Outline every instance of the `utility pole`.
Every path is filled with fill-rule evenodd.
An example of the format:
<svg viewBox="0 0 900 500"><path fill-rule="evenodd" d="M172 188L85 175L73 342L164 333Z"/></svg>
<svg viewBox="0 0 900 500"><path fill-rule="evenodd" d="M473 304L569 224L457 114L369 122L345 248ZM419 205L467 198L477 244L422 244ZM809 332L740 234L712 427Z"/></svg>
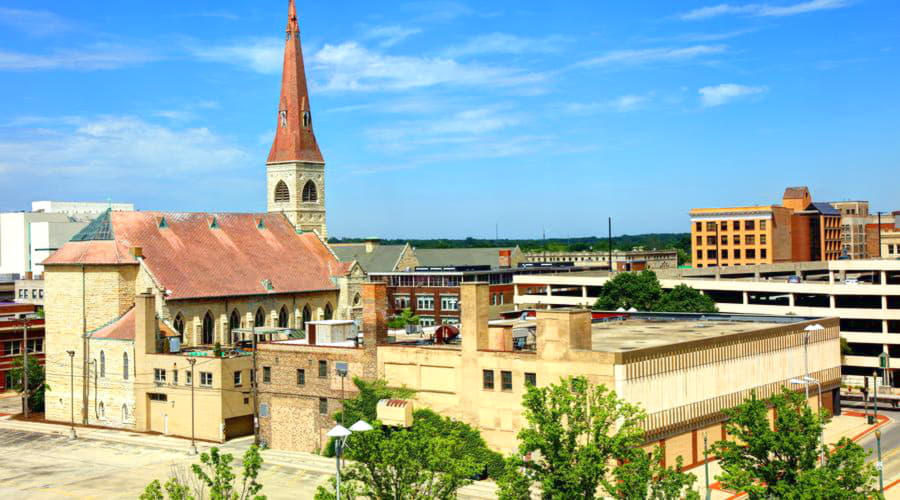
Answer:
<svg viewBox="0 0 900 500"><path fill-rule="evenodd" d="M709 483L709 466L707 442L707 433L705 432L703 433L704 447L704 466L705 470L706 494L706 500L711 500L711 493Z"/></svg>
<svg viewBox="0 0 900 500"><path fill-rule="evenodd" d="M23 387L22 391L23 401L23 410L25 419L28 419L30 407L29 400L30 393L29 389L28 370L29 367L28 362L28 319L26 316L23 320L23 347L24 351L23 358Z"/></svg>
<svg viewBox="0 0 900 500"><path fill-rule="evenodd" d="M70 401L71 421L70 439L74 440L77 438L75 429L74 424L74 358L75 350L67 350L70 360L70 389L71 397Z"/></svg>
<svg viewBox="0 0 900 500"><path fill-rule="evenodd" d="M194 366L197 360L193 358L189 358L188 361L191 367L191 446L189 454L193 455L197 455L197 449L195 443L195 398L194 400L195 375Z"/></svg>

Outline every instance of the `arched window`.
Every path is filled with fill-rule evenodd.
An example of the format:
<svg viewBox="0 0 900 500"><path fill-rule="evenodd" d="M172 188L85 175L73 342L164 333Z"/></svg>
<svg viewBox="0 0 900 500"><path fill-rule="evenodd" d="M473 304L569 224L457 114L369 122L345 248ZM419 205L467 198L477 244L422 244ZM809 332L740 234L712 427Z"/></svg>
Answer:
<svg viewBox="0 0 900 500"><path fill-rule="evenodd" d="M290 193L288 187L284 181L279 180L275 187L274 198L274 202L286 202L290 201Z"/></svg>
<svg viewBox="0 0 900 500"><path fill-rule="evenodd" d="M310 113L307 111L303 113L303 127L308 129L310 126L311 117Z"/></svg>
<svg viewBox="0 0 900 500"><path fill-rule="evenodd" d="M123 404L121 408L121 418L123 422L127 421L128 417L128 409L126 404Z"/></svg>
<svg viewBox="0 0 900 500"><path fill-rule="evenodd" d="M105 418L105 406L103 402L100 402L98 406L98 415L101 419Z"/></svg>
<svg viewBox="0 0 900 500"><path fill-rule="evenodd" d="M315 183L310 180L304 186L302 193L302 202L316 202L318 197L317 189Z"/></svg>
<svg viewBox="0 0 900 500"><path fill-rule="evenodd" d="M178 313L175 318L173 325L176 331L183 337L185 328L184 320L181 314L182 313Z"/></svg>
<svg viewBox="0 0 900 500"><path fill-rule="evenodd" d="M256 312L254 320L254 326L259 327L265 326L265 313L264 313L262 308L260 307Z"/></svg>
<svg viewBox="0 0 900 500"><path fill-rule="evenodd" d="M361 301L361 298L359 293L356 293L353 299L353 305L356 306L360 305Z"/></svg>
<svg viewBox="0 0 900 500"><path fill-rule="evenodd" d="M305 326L307 322L311 320L311 310L308 304L303 308L302 315L302 321L300 327L301 329L305 329Z"/></svg>
<svg viewBox="0 0 900 500"><path fill-rule="evenodd" d="M279 311L278 320L278 326L281 328L288 328L288 311L284 305Z"/></svg>
<svg viewBox="0 0 900 500"><path fill-rule="evenodd" d="M234 331L240 327L241 323L240 316L236 309L232 311L232 312L229 318L229 328L233 342L237 342L239 334Z"/></svg>
<svg viewBox="0 0 900 500"><path fill-rule="evenodd" d="M206 345L213 344L214 340L214 322L211 314L208 311L204 316L202 326L202 334L201 343Z"/></svg>
<svg viewBox="0 0 900 500"><path fill-rule="evenodd" d="M129 378L129 360L127 352L123 352L123 380L128 380Z"/></svg>
<svg viewBox="0 0 900 500"><path fill-rule="evenodd" d="M101 350L100 355L100 377L103 378L105 377L105 352Z"/></svg>
<svg viewBox="0 0 900 500"><path fill-rule="evenodd" d="M326 304L324 311L324 319L327 320L331 320L333 316L333 310L331 304L329 303L330 304Z"/></svg>

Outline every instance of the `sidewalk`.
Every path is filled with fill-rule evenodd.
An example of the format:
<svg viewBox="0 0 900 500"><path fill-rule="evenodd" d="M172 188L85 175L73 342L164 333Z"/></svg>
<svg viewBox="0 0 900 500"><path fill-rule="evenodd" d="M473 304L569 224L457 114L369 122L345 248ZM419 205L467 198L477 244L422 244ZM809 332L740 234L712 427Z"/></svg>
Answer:
<svg viewBox="0 0 900 500"><path fill-rule="evenodd" d="M848 437L855 442L859 441L881 427L891 422L887 416L879 415L876 424L868 424L863 412L852 410L844 410L840 416L834 417L826 426L823 434L826 443L833 444L844 437ZM725 490L719 482L713 478L722 472L717 460L709 463L709 471L711 496L712 500L734 500L747 497L742 493ZM893 482L885 481L885 493L888 498L900 498L900 476ZM706 493L704 471L702 467L698 467L689 471L697 475L701 498L704 498Z"/></svg>

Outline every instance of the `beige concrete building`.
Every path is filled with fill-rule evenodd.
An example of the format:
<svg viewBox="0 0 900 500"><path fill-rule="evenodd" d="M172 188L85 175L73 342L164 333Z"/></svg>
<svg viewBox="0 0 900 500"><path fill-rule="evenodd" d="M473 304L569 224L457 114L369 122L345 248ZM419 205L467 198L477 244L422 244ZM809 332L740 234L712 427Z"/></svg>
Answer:
<svg viewBox="0 0 900 500"><path fill-rule="evenodd" d="M811 336L809 344L809 374L822 382L824 391L833 391L840 383L840 364L838 320L757 316L753 318L689 315L634 315L626 321L595 323L588 310L567 308L537 311L535 326L536 343L532 349L514 347L511 324L488 325L488 288L487 284L462 284L462 345L409 346L405 345L378 345L378 374L391 385L406 386L416 390L415 403L477 427L491 447L510 453L517 448L516 435L524 424L520 400L527 384L546 385L569 375L584 375L594 383L606 385L629 402L640 404L649 414L645 426L649 444L660 443L666 446L666 461L671 464L680 455L688 467L698 465L702 459L702 433L709 432L717 439L722 436L723 410L741 402L753 391L764 398L780 390L791 378L803 375L804 327L820 323L825 329ZM833 407L833 394L825 392L823 405Z"/></svg>
<svg viewBox="0 0 900 500"><path fill-rule="evenodd" d="M841 334L848 342L853 353L843 358L843 372L845 376L871 375L872 369L878 366L878 356L883 352L889 352L891 367L900 368L900 260L839 260L819 263L777 264L766 266L749 266L702 270L683 270L660 274L662 287L669 289L681 284L687 284L710 296L722 312L776 315L830 316L839 317ZM595 302L606 277L583 273L557 276L518 276L514 278L516 293L515 301L517 308L590 306ZM787 276L799 276L800 283L788 283ZM900 385L894 376L893 385Z"/></svg>
<svg viewBox="0 0 900 500"><path fill-rule="evenodd" d="M639 270L648 269L652 270L677 268L677 251L673 249L653 250L634 249L630 251L613 250L612 254L613 270ZM608 251L600 250L596 251L562 252L528 252L523 254L525 261L536 263L542 262L557 263L571 263L577 266L595 266L609 263L610 256Z"/></svg>
<svg viewBox="0 0 900 500"><path fill-rule="evenodd" d="M75 421L87 424L129 428L189 436L189 394L193 385L197 410L196 436L215 441L247 432L252 408L248 399L250 372L243 341L235 330L252 326L302 330L308 320L333 318L341 284L347 270L313 231L299 234L283 214L223 214L107 211L44 262L47 329L47 419L68 422L75 401ZM194 379L187 375L190 359L196 359ZM225 354L214 357L218 345Z"/></svg>
<svg viewBox="0 0 900 500"><path fill-rule="evenodd" d="M829 203L841 213L841 227L842 253L851 259L862 259L867 258L866 245L866 232L865 227L869 220L869 203L866 201L841 201Z"/></svg>

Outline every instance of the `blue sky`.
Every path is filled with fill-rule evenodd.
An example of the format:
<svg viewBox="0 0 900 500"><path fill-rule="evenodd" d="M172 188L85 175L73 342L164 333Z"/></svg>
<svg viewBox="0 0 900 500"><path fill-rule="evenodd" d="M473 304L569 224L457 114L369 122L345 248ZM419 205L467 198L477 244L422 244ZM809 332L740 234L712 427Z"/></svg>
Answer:
<svg viewBox="0 0 900 500"><path fill-rule="evenodd" d="M900 4L894 0L772 0L768 3L724 3L720 1L630 2L593 0L557 2L508 1L298 2L317 138L327 161L328 232L333 236L432 237L492 237L496 223L503 237L576 236L605 234L606 216L614 217L614 233L687 231L690 207L777 203L785 185L809 185L816 200L867 199L879 210L900 209ZM0 210L22 210L34 199L133 201L140 209L207 211L265 211L264 163L275 127L287 0L226 1L84 2L0 0Z"/></svg>

